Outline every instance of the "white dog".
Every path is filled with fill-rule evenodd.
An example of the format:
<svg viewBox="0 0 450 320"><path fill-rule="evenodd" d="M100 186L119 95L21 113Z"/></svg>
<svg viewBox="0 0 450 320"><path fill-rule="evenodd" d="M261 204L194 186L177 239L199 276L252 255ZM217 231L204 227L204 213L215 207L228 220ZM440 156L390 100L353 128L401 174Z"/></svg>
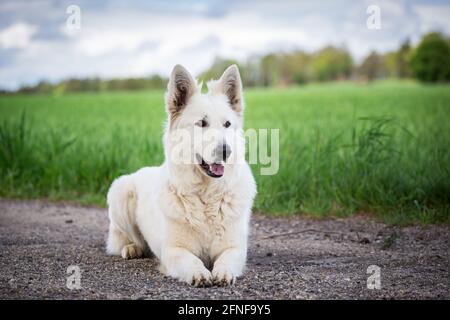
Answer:
<svg viewBox="0 0 450 320"><path fill-rule="evenodd" d="M196 286L209 286L213 284L224 286L233 284L238 276L242 275L247 255L247 242L251 209L256 192L256 185L250 169L244 158L245 143L242 132L244 107L241 78L237 66L233 65L228 68L219 80L208 82L208 94L201 94L201 88L184 67L177 65L172 72L166 95L166 108L168 115L164 138L165 161L160 167L146 167L132 174L119 177L113 183L107 195L110 223L106 252L128 259L141 257L151 252L159 258L161 272ZM176 161L174 154L180 153L194 155L194 161ZM180 142L176 139L180 132L187 133L193 138ZM194 132L202 132L199 139ZM205 145L215 145L205 149Z"/></svg>

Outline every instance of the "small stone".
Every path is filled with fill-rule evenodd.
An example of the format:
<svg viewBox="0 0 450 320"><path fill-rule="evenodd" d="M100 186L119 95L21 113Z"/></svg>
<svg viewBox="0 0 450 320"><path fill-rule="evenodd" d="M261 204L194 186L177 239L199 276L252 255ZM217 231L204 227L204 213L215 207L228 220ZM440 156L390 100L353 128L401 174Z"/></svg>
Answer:
<svg viewBox="0 0 450 320"><path fill-rule="evenodd" d="M17 284L15 279L10 279L8 282L9 286L14 289L17 289Z"/></svg>
<svg viewBox="0 0 450 320"><path fill-rule="evenodd" d="M366 238L368 237L362 237L364 238L360 239L359 243L363 244L367 244L371 243L370 239Z"/></svg>

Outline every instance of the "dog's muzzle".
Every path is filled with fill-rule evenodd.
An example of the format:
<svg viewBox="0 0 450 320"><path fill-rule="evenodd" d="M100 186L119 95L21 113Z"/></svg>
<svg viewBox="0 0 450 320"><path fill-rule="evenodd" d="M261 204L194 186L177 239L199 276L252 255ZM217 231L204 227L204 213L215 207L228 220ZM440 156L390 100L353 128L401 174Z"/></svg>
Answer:
<svg viewBox="0 0 450 320"><path fill-rule="evenodd" d="M229 145L225 143L224 144L218 145L216 149L215 150L215 157L218 159L225 161L230 157L231 153L231 149Z"/></svg>

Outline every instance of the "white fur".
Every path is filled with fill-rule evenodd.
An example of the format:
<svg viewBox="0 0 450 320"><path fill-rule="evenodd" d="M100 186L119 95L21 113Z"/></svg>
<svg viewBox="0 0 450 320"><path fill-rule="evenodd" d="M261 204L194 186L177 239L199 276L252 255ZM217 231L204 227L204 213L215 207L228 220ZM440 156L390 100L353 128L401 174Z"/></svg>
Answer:
<svg viewBox="0 0 450 320"><path fill-rule="evenodd" d="M237 277L242 275L246 260L249 225L252 204L256 193L256 185L250 169L238 149L244 147L244 140L242 136L242 116L243 108L241 80L236 66L229 67L220 80L209 83L209 94L201 94L197 84L183 67L176 65L169 82L166 97L166 106L169 116L164 137L165 161L160 167L145 167L132 174L119 177L113 182L107 195L110 223L107 245L107 253L115 255L120 255L124 258L138 258L150 251L160 260L160 270L168 275L197 286L220 285L228 285L233 283ZM197 164L186 164L176 163L170 160L170 153L173 147L171 137L180 129L190 130L195 127L195 122L204 115L208 116L209 127L217 130L222 134L218 139L225 139L238 159L231 163L225 163L225 172L221 178L213 178L205 174ZM172 103L177 96L178 84L187 85L187 100L184 106L178 107ZM234 142L229 139L229 133L233 129L240 133ZM229 129L224 128L222 123L227 120L232 123ZM210 161L210 155L202 153L204 159ZM193 148L191 144L186 144L182 148ZM234 84L232 94L229 89L230 84ZM233 103L232 98L237 98Z"/></svg>

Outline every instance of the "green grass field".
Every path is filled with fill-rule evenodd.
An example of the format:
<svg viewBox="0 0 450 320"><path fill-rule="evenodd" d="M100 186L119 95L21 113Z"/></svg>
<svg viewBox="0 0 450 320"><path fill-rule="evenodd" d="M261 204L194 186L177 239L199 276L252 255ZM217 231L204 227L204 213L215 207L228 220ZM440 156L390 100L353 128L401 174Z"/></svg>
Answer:
<svg viewBox="0 0 450 320"><path fill-rule="evenodd" d="M280 171L274 176L261 176L257 164L253 168L259 191L255 204L255 211L276 215L306 214L318 217L331 215L344 216L356 213L375 214L391 224L450 222L450 85L424 86L413 83L382 82L370 85L342 84L309 85L304 87L284 89L251 89L246 91L245 128L280 128ZM0 96L0 196L20 198L44 197L56 200L64 199L84 203L105 205L105 194L112 180L119 175L131 172L143 166L160 164L163 160L162 145L162 127L166 116L163 106L163 92L125 92L121 93L75 94L60 96Z"/></svg>

